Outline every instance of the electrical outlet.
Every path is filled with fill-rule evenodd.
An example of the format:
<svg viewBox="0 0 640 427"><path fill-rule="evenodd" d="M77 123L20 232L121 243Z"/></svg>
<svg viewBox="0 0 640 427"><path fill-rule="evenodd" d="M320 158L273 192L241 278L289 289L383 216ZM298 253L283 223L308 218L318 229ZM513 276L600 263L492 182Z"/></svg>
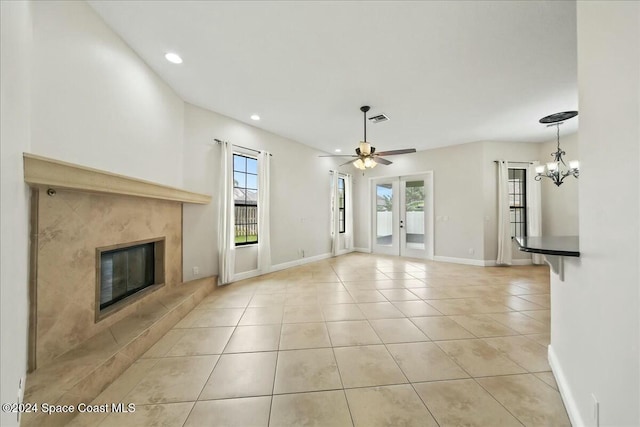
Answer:
<svg viewBox="0 0 640 427"><path fill-rule="evenodd" d="M468 254L473 255L475 252L474 248L469 248L468 250Z"/></svg>
<svg viewBox="0 0 640 427"><path fill-rule="evenodd" d="M595 424L596 427L599 427L599 403L595 395L593 394L590 396L592 397L593 405L593 417Z"/></svg>
<svg viewBox="0 0 640 427"><path fill-rule="evenodd" d="M195 266L193 267L192 268L192 272L194 276L196 276L200 274L199 271L199 267Z"/></svg>

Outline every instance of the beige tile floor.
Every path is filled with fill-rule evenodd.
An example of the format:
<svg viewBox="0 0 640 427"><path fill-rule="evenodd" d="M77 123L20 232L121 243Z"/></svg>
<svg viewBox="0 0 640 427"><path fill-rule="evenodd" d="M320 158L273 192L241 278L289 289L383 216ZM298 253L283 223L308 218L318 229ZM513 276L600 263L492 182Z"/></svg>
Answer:
<svg viewBox="0 0 640 427"><path fill-rule="evenodd" d="M547 360L546 350L549 340L549 273L546 267L485 268L364 254L351 254L236 283L218 290L200 304L95 400L94 404L123 402L137 405L134 414L81 414L71 424L77 426L456 426L561 426L570 424Z"/></svg>

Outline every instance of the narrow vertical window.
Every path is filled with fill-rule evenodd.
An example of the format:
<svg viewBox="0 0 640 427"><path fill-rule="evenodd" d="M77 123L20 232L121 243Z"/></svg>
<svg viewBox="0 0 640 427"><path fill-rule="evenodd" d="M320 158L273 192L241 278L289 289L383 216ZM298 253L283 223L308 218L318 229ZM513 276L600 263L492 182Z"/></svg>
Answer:
<svg viewBox="0 0 640 427"><path fill-rule="evenodd" d="M510 168L508 171L509 197L510 212L511 234L512 237L526 237L527 233L526 200L526 169L520 169Z"/></svg>
<svg viewBox="0 0 640 427"><path fill-rule="evenodd" d="M258 190L257 159L239 154L233 154L234 193L235 217L235 242L236 246L258 243L258 217L257 212Z"/></svg>
<svg viewBox="0 0 640 427"><path fill-rule="evenodd" d="M339 218L339 233L345 233L345 225L346 221L345 212L345 178L338 178L338 196Z"/></svg>

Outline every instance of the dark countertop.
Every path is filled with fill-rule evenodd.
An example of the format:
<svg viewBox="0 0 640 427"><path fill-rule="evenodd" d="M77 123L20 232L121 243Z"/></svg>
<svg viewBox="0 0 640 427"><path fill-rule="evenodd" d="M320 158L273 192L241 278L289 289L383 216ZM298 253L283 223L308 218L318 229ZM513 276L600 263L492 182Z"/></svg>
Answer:
<svg viewBox="0 0 640 427"><path fill-rule="evenodd" d="M516 243L521 251L533 253L537 253L549 255L580 257L579 246L579 236L540 236L538 237L516 237L513 239Z"/></svg>

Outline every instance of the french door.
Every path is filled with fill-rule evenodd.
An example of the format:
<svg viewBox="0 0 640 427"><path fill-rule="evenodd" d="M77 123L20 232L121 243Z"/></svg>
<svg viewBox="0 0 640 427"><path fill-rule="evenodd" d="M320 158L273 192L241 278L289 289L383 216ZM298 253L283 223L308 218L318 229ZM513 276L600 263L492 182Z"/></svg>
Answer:
<svg viewBox="0 0 640 427"><path fill-rule="evenodd" d="M385 178L380 178L372 181L372 219L373 230L372 237L372 249L374 253L429 259L433 258L433 194L432 173L419 175Z"/></svg>

